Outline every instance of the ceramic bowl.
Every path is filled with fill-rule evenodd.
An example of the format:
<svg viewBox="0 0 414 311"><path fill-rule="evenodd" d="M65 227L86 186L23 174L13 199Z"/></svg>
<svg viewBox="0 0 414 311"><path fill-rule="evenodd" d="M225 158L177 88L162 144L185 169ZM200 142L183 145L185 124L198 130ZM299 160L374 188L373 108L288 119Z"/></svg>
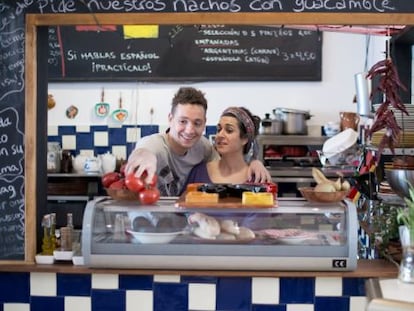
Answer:
<svg viewBox="0 0 414 311"><path fill-rule="evenodd" d="M37 264L53 264L55 260L54 256L52 255L46 255L38 254L35 256L35 260Z"/></svg>
<svg viewBox="0 0 414 311"><path fill-rule="evenodd" d="M349 191L324 192L315 192L313 187L300 187L298 189L306 200L310 202L323 203L334 203L339 202L345 199Z"/></svg>
<svg viewBox="0 0 414 311"><path fill-rule="evenodd" d="M184 231L172 232L159 233L147 232L139 232L130 230L126 230L127 232L133 236L135 240L143 244L166 244L170 242L179 235L184 233L182 232Z"/></svg>

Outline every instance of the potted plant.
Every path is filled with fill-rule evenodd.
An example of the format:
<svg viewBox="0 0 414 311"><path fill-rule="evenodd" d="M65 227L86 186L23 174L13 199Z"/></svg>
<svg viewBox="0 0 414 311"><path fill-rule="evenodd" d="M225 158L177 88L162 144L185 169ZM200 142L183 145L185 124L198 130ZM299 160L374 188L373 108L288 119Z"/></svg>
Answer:
<svg viewBox="0 0 414 311"><path fill-rule="evenodd" d="M397 221L402 224L401 228L400 233L401 244L403 248L403 252L401 262L400 264L399 279L404 282L414 283L414 189L411 183L409 183L409 192L410 196L409 198L405 197L404 200L407 206L402 208L399 208L397 214Z"/></svg>

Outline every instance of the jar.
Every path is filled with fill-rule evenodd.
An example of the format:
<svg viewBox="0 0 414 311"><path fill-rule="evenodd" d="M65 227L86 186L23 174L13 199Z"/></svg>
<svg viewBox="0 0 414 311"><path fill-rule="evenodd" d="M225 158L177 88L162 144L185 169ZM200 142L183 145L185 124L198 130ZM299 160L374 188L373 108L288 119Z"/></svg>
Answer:
<svg viewBox="0 0 414 311"><path fill-rule="evenodd" d="M267 113L265 114L265 118L261 120L261 126L260 130L261 134L272 134L272 120L270 119L270 115L271 114Z"/></svg>
<svg viewBox="0 0 414 311"><path fill-rule="evenodd" d="M48 142L47 161L47 172L50 173L56 173L60 172L61 156L61 150L60 143L58 142Z"/></svg>

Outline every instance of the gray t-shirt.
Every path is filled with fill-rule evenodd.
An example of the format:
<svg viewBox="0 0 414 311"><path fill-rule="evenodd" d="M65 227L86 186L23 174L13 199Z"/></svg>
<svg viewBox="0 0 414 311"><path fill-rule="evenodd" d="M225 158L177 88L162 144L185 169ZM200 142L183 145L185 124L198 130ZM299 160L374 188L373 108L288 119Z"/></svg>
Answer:
<svg viewBox="0 0 414 311"><path fill-rule="evenodd" d="M193 167L203 161L209 161L217 158L218 156L208 139L203 136L201 138L194 146L190 148L186 154L182 156L172 152L168 145L167 138L167 134L163 133L158 133L144 137L137 142L136 149L145 148L157 156L157 162L158 188L162 196L177 196L182 192L182 188L186 181L189 173Z"/></svg>

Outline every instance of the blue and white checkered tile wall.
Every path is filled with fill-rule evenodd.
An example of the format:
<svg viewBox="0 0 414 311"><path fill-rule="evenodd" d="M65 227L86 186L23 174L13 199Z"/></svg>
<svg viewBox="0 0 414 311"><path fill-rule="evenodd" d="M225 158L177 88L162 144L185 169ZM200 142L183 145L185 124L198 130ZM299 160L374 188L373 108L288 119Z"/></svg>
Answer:
<svg viewBox="0 0 414 311"><path fill-rule="evenodd" d="M232 277L161 275L86 274L38 273L11 273L0 273L0 311L7 311L134 311L274 311L365 311L366 303L364 286L365 278L317 277Z"/></svg>
<svg viewBox="0 0 414 311"><path fill-rule="evenodd" d="M135 146L136 141L140 138L151 134L165 131L167 129L156 125L140 125L136 126L130 125L123 125L118 127L98 126L48 126L48 142L59 142L62 149L69 150L72 155L85 154L95 156L109 152L113 154L119 159L126 159ZM207 126L205 132L207 138L216 133L216 126Z"/></svg>

